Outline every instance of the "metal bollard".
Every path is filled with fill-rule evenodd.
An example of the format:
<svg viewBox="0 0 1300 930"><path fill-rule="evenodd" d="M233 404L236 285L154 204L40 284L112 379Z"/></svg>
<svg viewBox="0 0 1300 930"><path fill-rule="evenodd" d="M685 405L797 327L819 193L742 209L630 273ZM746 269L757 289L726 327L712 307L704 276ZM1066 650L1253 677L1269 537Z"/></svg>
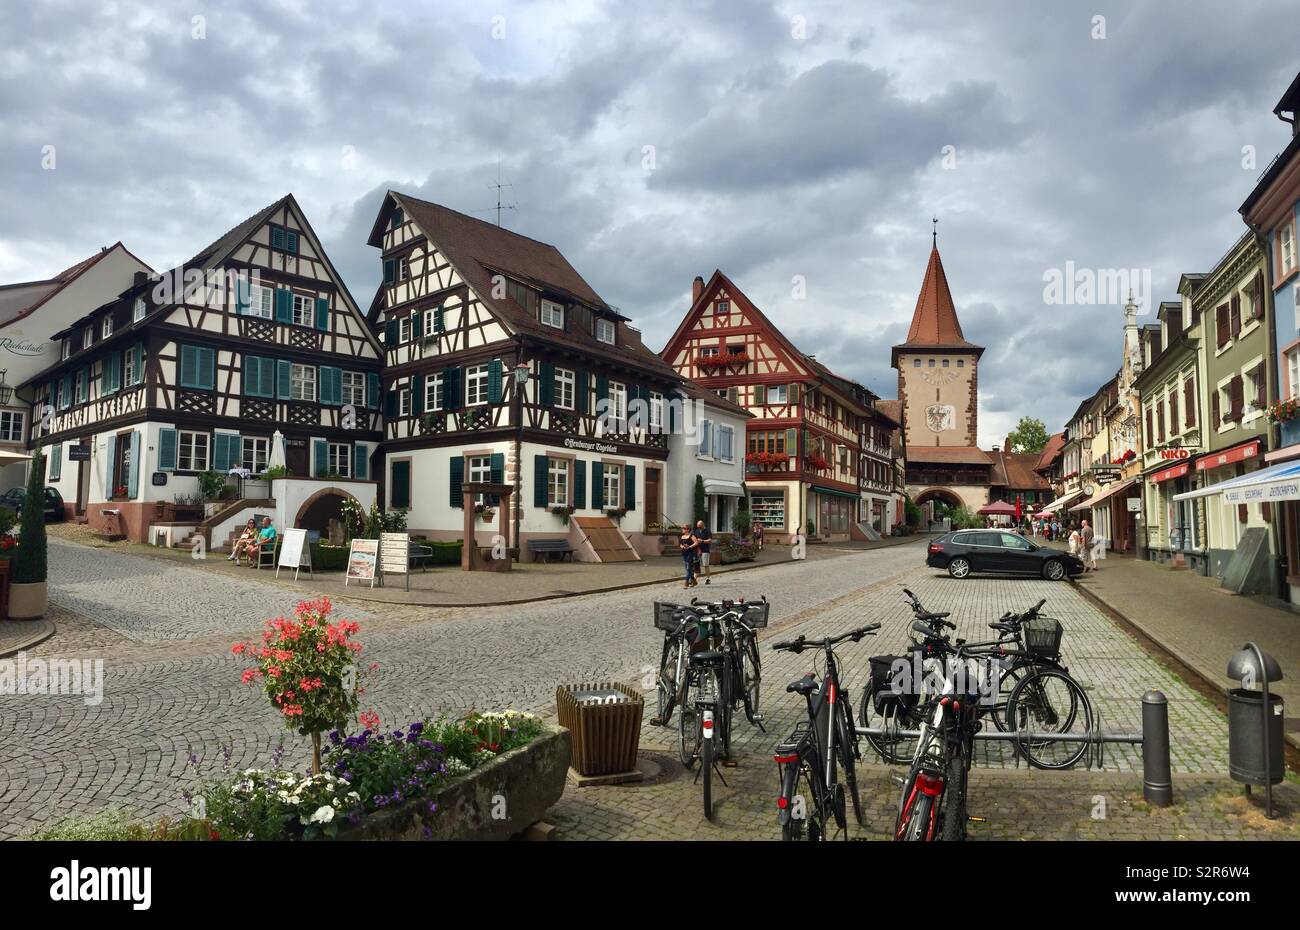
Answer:
<svg viewBox="0 0 1300 930"><path fill-rule="evenodd" d="M1171 774L1168 705L1166 696L1158 690L1150 690L1142 696L1142 750L1144 770L1143 794L1146 801L1156 807L1168 807L1173 803Z"/></svg>

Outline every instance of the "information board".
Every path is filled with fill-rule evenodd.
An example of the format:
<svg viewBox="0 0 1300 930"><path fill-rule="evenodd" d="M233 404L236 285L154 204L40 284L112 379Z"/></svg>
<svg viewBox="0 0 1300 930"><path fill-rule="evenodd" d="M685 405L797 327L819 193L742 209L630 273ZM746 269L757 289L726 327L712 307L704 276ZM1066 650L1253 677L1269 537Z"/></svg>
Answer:
<svg viewBox="0 0 1300 930"><path fill-rule="evenodd" d="M409 569L410 537L404 533L381 533L380 538L379 559L380 583L384 583L383 576L392 573L406 575L406 589L409 590Z"/></svg>
<svg viewBox="0 0 1300 930"><path fill-rule="evenodd" d="M312 573L310 548L307 544L307 529L286 529L283 533L277 563L276 578L281 568L293 568L296 580L301 568L305 567Z"/></svg>
<svg viewBox="0 0 1300 930"><path fill-rule="evenodd" d="M372 539L358 539L354 538L350 545L345 582L345 588L351 580L367 581L373 588L376 572L379 548L379 541Z"/></svg>

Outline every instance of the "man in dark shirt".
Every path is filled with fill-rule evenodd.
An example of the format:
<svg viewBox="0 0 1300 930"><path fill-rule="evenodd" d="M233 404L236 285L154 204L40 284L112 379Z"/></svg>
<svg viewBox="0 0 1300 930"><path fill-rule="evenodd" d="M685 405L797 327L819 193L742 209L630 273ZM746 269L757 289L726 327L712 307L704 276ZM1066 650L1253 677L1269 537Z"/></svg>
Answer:
<svg viewBox="0 0 1300 930"><path fill-rule="evenodd" d="M698 520L693 534L699 542L700 564L702 573L705 578L705 585L711 584L710 573L710 553L712 533L708 530L704 521Z"/></svg>

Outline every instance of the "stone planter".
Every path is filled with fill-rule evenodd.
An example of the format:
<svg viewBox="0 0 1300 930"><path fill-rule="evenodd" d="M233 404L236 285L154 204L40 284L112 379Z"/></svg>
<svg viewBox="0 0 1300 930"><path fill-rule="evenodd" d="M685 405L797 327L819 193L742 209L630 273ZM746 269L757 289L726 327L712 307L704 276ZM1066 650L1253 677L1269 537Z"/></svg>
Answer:
<svg viewBox="0 0 1300 930"><path fill-rule="evenodd" d="M37 619L45 615L47 608L47 582L41 582L21 584L10 583L8 587L8 619L19 620Z"/></svg>
<svg viewBox="0 0 1300 930"><path fill-rule="evenodd" d="M397 807L367 815L359 824L341 827L337 840L507 840L537 822L563 795L571 754L571 739L568 729L548 725L532 742L507 752L445 786L436 796L416 798ZM437 803L437 812L427 815L429 801Z"/></svg>

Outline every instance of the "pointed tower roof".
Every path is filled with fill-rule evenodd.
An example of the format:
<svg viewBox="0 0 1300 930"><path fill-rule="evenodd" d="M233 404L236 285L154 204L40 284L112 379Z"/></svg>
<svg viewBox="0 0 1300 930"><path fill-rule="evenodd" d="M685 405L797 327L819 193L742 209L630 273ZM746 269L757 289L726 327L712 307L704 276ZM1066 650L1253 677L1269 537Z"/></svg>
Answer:
<svg viewBox="0 0 1300 930"><path fill-rule="evenodd" d="M960 350L981 355L983 348L967 341L964 337L937 247L937 240L932 246L925 274L906 341L893 347L893 365L897 368L897 357L900 350L915 348L934 350Z"/></svg>

